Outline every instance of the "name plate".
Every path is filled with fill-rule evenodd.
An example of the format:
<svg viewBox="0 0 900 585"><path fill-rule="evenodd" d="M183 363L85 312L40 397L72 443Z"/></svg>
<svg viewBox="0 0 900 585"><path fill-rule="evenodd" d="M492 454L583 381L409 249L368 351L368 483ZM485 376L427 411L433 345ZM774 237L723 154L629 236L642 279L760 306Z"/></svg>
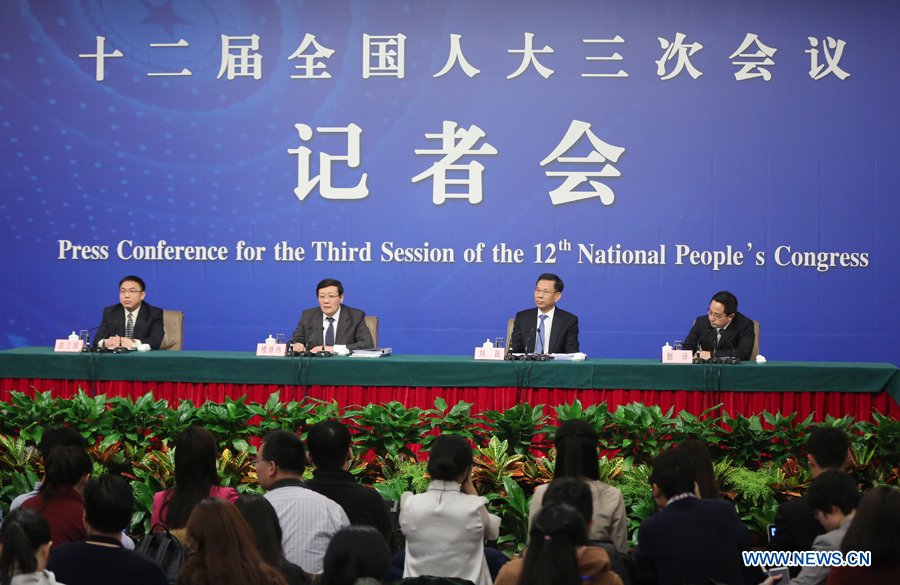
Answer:
<svg viewBox="0 0 900 585"><path fill-rule="evenodd" d="M505 348L489 348L479 347L475 349L474 356L475 360L504 361L506 352Z"/></svg>
<svg viewBox="0 0 900 585"><path fill-rule="evenodd" d="M285 356L287 348L287 344L275 344L259 343L257 346L256 356L263 357L281 357Z"/></svg>
<svg viewBox="0 0 900 585"><path fill-rule="evenodd" d="M71 353L80 352L83 348L84 344L83 340L56 339L54 348L54 352L66 352Z"/></svg>
<svg viewBox="0 0 900 585"><path fill-rule="evenodd" d="M691 364L693 355L691 351L687 350L662 350L662 363L667 364Z"/></svg>

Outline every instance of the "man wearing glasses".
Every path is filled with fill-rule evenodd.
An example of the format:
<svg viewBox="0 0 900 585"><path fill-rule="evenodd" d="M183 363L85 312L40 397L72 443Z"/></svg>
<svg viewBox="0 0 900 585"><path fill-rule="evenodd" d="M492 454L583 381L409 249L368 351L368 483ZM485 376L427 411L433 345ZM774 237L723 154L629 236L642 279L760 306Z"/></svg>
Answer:
<svg viewBox="0 0 900 585"><path fill-rule="evenodd" d="M143 301L145 294L145 283L141 278L131 275L123 278L119 284L120 303L104 309L101 323L93 339L94 347L137 349L137 345L148 344L152 350L158 350L165 336L163 310Z"/></svg>
<svg viewBox="0 0 900 585"><path fill-rule="evenodd" d="M370 333L365 323L365 312L343 305L343 285L336 279L325 279L318 284L316 289L319 307L305 310L290 341L293 351L326 351L342 353L346 350L374 348L374 344Z"/></svg>
<svg viewBox="0 0 900 585"><path fill-rule="evenodd" d="M564 284L558 276L547 273L539 276L534 293L536 308L518 312L515 318L513 330L509 342L509 348L514 353L575 353L579 351L578 328L578 317L555 306L560 299Z"/></svg>
<svg viewBox="0 0 900 585"><path fill-rule="evenodd" d="M713 295L706 316L698 317L683 344L683 349L694 352L700 349L702 358L709 359L714 352L716 357L736 357L743 361L749 360L755 343L755 335L753 321L737 311L738 302L735 296L729 292L723 291Z"/></svg>

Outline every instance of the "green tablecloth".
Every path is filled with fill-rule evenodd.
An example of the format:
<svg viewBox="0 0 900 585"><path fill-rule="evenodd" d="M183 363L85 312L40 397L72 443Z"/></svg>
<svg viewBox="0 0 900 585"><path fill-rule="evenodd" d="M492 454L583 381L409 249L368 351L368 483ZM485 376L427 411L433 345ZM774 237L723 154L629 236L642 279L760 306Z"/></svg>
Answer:
<svg viewBox="0 0 900 585"><path fill-rule="evenodd" d="M124 354L74 354L54 353L51 348L19 348L0 352L0 378L87 380L90 366L93 380L112 380L248 384L419 387L508 387L703 391L712 387L712 378L718 379L720 368L701 365L665 365L653 360L627 360L593 359L582 362L498 362L476 361L470 356L435 356L395 355L383 358L263 358L247 352L160 351ZM721 391L799 392L820 391L873 393L885 390L900 403L900 371L895 365L874 363L771 362L764 364L746 363L721 367Z"/></svg>

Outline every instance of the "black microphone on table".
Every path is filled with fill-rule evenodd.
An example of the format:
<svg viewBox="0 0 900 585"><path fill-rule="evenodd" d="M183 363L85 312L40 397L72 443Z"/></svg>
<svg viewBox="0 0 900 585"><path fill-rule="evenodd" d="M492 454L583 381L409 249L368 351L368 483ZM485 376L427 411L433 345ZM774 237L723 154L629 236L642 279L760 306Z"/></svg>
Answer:
<svg viewBox="0 0 900 585"><path fill-rule="evenodd" d="M534 361L550 361L550 356L543 351L540 353L534 352L530 358ZM546 346L545 341L541 332L540 328L536 328L537 336L541 341L543 350L546 350Z"/></svg>
<svg viewBox="0 0 900 585"><path fill-rule="evenodd" d="M707 360L699 356L702 349L702 343L704 339L708 336L710 332L716 331L716 328L710 328L707 332L698 339L697 352L695 356L692 361L695 364L706 363L709 361L715 361L715 343L712 344L711 360Z"/></svg>
<svg viewBox="0 0 900 585"><path fill-rule="evenodd" d="M723 336L731 349L732 354L733 355L721 358L723 364L740 364L741 362L740 358L736 357L734 354L736 350L729 337L724 336L724 329L723 331Z"/></svg>

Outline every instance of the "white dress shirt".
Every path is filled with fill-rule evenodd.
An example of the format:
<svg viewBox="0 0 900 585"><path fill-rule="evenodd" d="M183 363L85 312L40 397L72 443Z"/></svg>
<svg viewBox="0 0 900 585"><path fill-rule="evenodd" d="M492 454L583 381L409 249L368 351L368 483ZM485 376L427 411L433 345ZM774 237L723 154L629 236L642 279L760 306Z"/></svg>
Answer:
<svg viewBox="0 0 900 585"><path fill-rule="evenodd" d="M338 337L338 324L341 310L340 306L332 317L334 320L333 324L334 336L335 342ZM323 348L325 345L325 333L327 330L329 325L327 314L326 316L323 311ZM342 345L334 344L334 352L337 353L346 351L346 345Z"/></svg>

